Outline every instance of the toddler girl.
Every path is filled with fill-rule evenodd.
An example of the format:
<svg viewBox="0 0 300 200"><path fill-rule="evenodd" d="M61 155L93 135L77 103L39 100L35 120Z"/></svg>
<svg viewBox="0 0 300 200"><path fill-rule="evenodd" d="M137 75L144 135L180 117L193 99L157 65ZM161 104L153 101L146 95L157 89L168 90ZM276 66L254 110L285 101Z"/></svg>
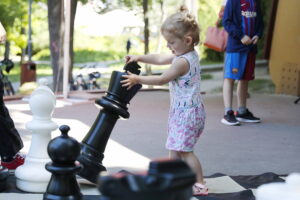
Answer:
<svg viewBox="0 0 300 200"><path fill-rule="evenodd" d="M200 163L193 151L195 145L204 128L205 120L205 112L200 93L200 71L199 56L193 47L199 43L199 27L194 17L188 13L187 9L182 6L179 11L166 19L161 28L161 32L167 42L167 46L173 54L169 55L151 54L139 56L126 56L127 63L132 62L140 62L159 65L168 64L172 66L162 74L158 76L141 76L128 72L128 75L124 75L125 80L121 81L123 87L131 88L134 84L161 85L169 82L170 92L170 107L168 125L168 136L166 144L166 148L170 150L170 158L175 159L182 159L187 163L196 174L197 180L193 187L193 195L208 195L208 189L204 184L202 168Z"/></svg>

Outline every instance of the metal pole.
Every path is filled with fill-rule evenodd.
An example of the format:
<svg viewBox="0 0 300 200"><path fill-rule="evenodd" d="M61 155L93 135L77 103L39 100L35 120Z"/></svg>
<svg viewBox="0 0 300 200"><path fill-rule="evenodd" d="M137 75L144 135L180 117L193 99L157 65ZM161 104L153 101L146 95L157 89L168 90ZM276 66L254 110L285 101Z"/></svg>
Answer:
<svg viewBox="0 0 300 200"><path fill-rule="evenodd" d="M65 3L65 24L64 43L64 61L63 80L63 95L64 99L67 99L68 91L69 73L69 69L70 59L69 55L70 47L70 27L71 3L70 1L72 0L66 0Z"/></svg>
<svg viewBox="0 0 300 200"><path fill-rule="evenodd" d="M32 40L31 36L32 32L31 27L31 22L32 6L32 0L28 0L29 7L28 12L28 59L29 63L31 61L32 51Z"/></svg>

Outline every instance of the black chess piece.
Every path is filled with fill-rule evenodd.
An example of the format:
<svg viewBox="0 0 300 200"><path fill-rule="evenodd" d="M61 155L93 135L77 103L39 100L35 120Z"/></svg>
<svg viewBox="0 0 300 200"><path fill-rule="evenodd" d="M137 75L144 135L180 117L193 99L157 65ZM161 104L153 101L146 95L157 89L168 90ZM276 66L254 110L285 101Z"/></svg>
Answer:
<svg viewBox="0 0 300 200"><path fill-rule="evenodd" d="M192 196L192 187L196 180L196 176L188 166L186 163L180 160L163 160L159 161L153 161L151 162L147 173L143 175L123 172L108 176L104 175L99 177L99 181L98 188L102 195L100 200L152 200L189 200Z"/></svg>
<svg viewBox="0 0 300 200"><path fill-rule="evenodd" d="M128 111L127 105L134 96L142 86L139 84L135 85L129 90L121 85L120 81L124 79L121 75L127 74L126 70L135 73L139 73L140 66L136 63L128 63L125 68L125 72L113 71L110 81L108 89L104 97L95 101L96 105L102 107L94 123L85 137L81 143L81 153L78 160L83 166L83 170L78 173L78 175L96 184L99 172L106 171L106 168L102 165L102 161L104 157L104 153L108 140L117 120L121 117L127 119L130 115Z"/></svg>
<svg viewBox="0 0 300 200"><path fill-rule="evenodd" d="M75 162L80 153L80 144L73 138L68 136L68 132L70 129L67 125L63 125L59 128L62 134L49 142L47 150L52 162L46 164L46 169L52 173L51 179L48 184L46 193L44 193L44 200L82 200L82 195L79 186L76 179L76 174L82 167L81 165L75 164Z"/></svg>
<svg viewBox="0 0 300 200"><path fill-rule="evenodd" d="M131 62L127 64L126 64L123 69L124 69L126 73L128 71L134 74L140 74L141 71L140 70L141 67L139 66L137 62Z"/></svg>
<svg viewBox="0 0 300 200"><path fill-rule="evenodd" d="M0 165L0 192L4 191L6 188L6 181L9 175L9 170L6 168Z"/></svg>

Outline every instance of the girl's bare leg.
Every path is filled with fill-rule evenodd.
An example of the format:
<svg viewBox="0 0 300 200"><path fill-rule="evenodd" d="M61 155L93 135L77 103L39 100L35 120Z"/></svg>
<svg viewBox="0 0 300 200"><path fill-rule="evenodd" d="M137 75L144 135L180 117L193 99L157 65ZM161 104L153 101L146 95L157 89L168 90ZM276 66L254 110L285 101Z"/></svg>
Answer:
<svg viewBox="0 0 300 200"><path fill-rule="evenodd" d="M169 158L172 159L181 159L181 157L179 153L179 152L171 150L170 150L169 154Z"/></svg>
<svg viewBox="0 0 300 200"><path fill-rule="evenodd" d="M199 160L195 154L193 153L195 152L180 152L181 159L186 162L189 166L196 174L196 182L203 184L204 184L204 181L202 167Z"/></svg>

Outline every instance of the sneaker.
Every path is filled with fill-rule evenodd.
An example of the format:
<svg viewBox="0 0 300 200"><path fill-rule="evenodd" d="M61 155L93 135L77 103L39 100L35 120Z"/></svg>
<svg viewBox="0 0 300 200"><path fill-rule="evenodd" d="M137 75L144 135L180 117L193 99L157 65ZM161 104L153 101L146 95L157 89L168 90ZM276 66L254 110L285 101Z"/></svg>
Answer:
<svg viewBox="0 0 300 200"><path fill-rule="evenodd" d="M9 170L14 170L18 167L24 164L25 159L25 155L23 155L19 153L18 153L14 156L14 160L13 160L9 162L5 162L1 161L1 165Z"/></svg>
<svg viewBox="0 0 300 200"><path fill-rule="evenodd" d="M235 116L233 111L231 110L227 112L225 116L224 114L224 118L220 121L224 124L233 126L240 125L239 121L237 120Z"/></svg>
<svg viewBox="0 0 300 200"><path fill-rule="evenodd" d="M2 176L3 174L7 174L8 173L8 169L1 165L0 166L0 180L2 180Z"/></svg>
<svg viewBox="0 0 300 200"><path fill-rule="evenodd" d="M243 122L257 123L260 122L260 118L255 117L251 112L247 109L245 113L244 114L240 114L237 112L235 116L238 121Z"/></svg>

